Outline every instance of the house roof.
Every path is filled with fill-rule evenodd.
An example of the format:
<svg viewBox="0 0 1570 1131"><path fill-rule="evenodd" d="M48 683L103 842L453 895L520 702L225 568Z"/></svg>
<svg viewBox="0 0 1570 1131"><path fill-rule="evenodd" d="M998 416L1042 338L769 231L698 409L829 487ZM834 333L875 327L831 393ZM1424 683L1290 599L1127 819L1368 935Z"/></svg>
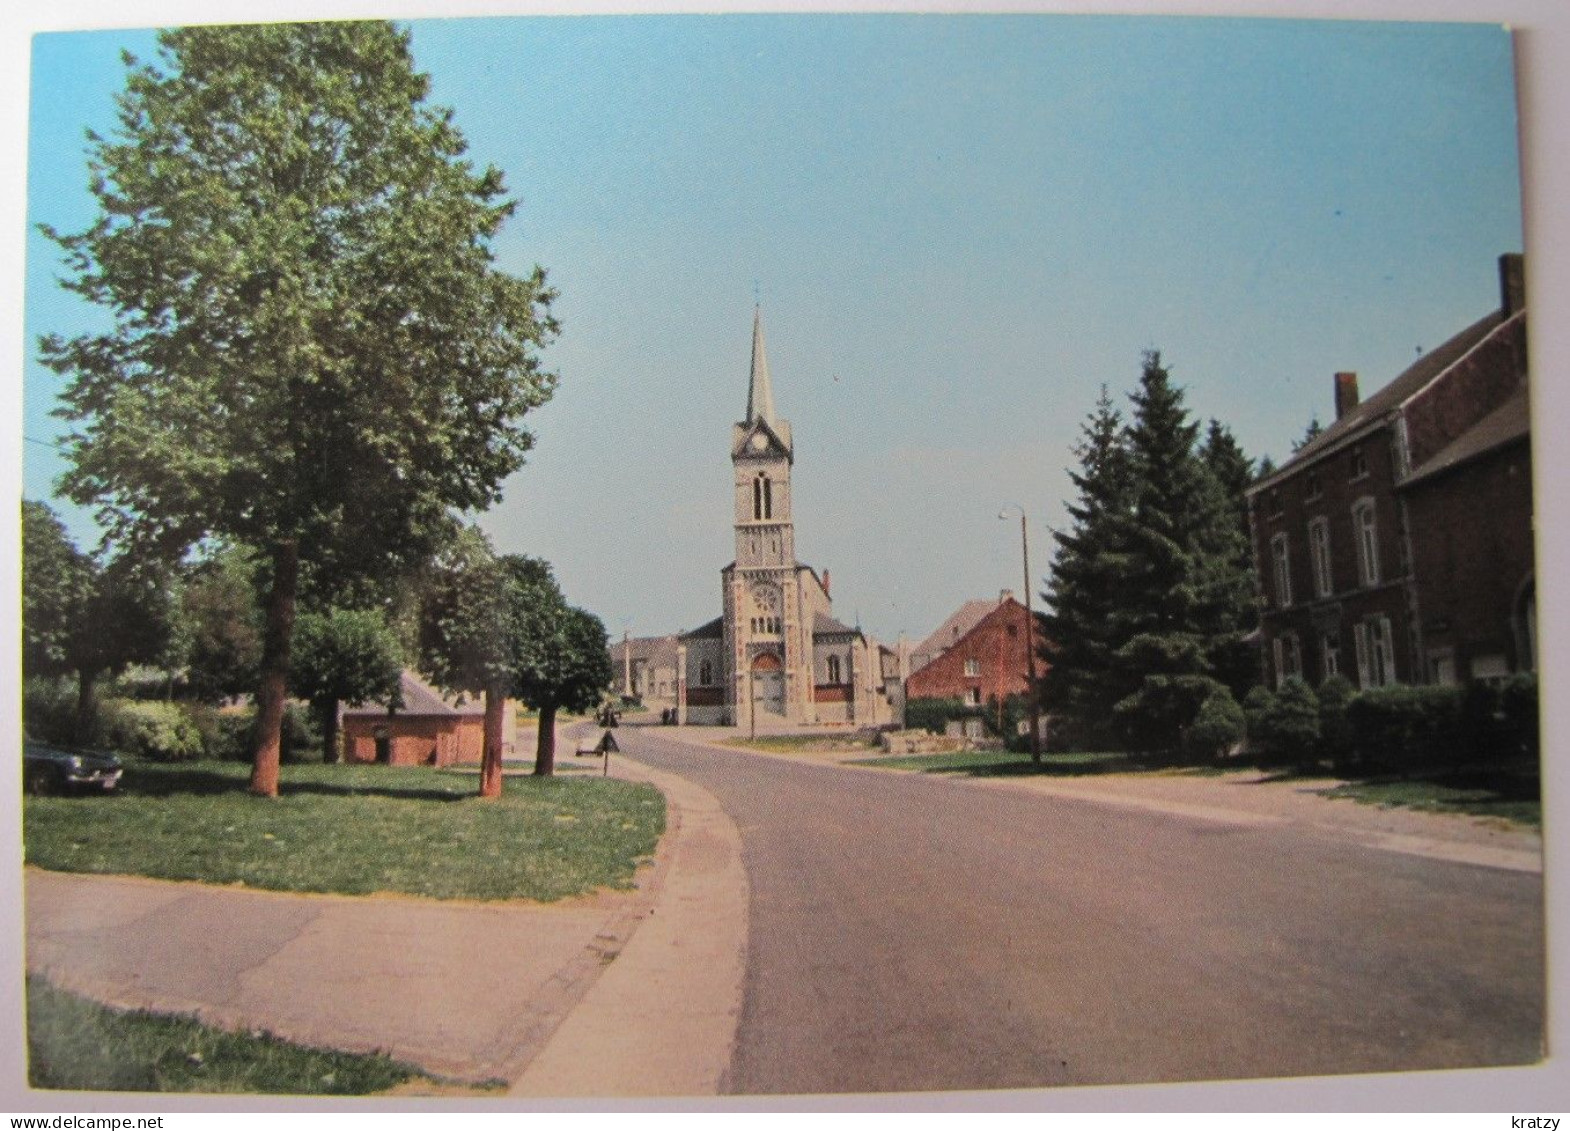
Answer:
<svg viewBox="0 0 1570 1131"><path fill-rule="evenodd" d="M394 713L398 716L475 716L484 714L483 698L466 696L459 699L448 699L414 673L406 669L400 675L400 696L402 704ZM388 712L386 701L344 708L344 716L385 716Z"/></svg>
<svg viewBox="0 0 1570 1131"><path fill-rule="evenodd" d="M926 656L923 666L951 647L985 617L997 607L1000 601L992 599L967 600L932 633L911 649L912 657Z"/></svg>
<svg viewBox="0 0 1570 1131"><path fill-rule="evenodd" d="M1318 458L1339 447L1344 440L1381 420L1448 370L1505 322L1500 311L1495 310L1424 355L1384 387L1348 411L1281 465L1277 470L1248 489L1249 495L1282 481Z"/></svg>
<svg viewBox="0 0 1570 1131"><path fill-rule="evenodd" d="M1530 432L1529 395L1524 383L1511 397L1419 467L1402 483L1402 487L1442 474L1466 462L1529 436Z"/></svg>
<svg viewBox="0 0 1570 1131"><path fill-rule="evenodd" d="M643 662L652 668L663 666L675 667L678 639L674 634L656 637L632 638L626 641L615 641L610 644L609 649L613 663L619 668L626 663L626 653L630 651L631 659L637 662Z"/></svg>
<svg viewBox="0 0 1570 1131"><path fill-rule="evenodd" d="M1012 592L1006 592L999 600L991 602L983 602L989 606L983 615L964 632L954 639L944 650L945 652L960 645L971 635L980 631L984 624L995 615L1012 606L1024 613L1024 605L1012 596ZM941 657L941 652L925 662L922 666L911 673L913 676L924 670ZM978 602L967 602L968 606Z"/></svg>

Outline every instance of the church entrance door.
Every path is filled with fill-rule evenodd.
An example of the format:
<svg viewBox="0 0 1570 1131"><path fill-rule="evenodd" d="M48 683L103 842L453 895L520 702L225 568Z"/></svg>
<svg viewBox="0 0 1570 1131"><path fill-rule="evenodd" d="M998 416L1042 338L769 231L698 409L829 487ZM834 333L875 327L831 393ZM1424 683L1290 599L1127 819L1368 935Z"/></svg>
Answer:
<svg viewBox="0 0 1570 1131"><path fill-rule="evenodd" d="M783 716L785 712L784 674L782 663L777 655L766 653L755 658L752 668L753 709L757 713Z"/></svg>

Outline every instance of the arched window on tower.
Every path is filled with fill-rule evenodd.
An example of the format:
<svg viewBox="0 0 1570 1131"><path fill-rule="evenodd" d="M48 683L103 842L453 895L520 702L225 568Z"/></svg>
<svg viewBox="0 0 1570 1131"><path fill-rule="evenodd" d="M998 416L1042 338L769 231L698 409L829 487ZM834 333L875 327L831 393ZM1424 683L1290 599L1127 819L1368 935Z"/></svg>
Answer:
<svg viewBox="0 0 1570 1131"><path fill-rule="evenodd" d="M708 686L712 684L712 665L710 661L705 660L700 663L699 680L699 686Z"/></svg>
<svg viewBox="0 0 1570 1131"><path fill-rule="evenodd" d="M755 478L753 485L754 519L760 521L772 519L772 483L765 473L760 472Z"/></svg>

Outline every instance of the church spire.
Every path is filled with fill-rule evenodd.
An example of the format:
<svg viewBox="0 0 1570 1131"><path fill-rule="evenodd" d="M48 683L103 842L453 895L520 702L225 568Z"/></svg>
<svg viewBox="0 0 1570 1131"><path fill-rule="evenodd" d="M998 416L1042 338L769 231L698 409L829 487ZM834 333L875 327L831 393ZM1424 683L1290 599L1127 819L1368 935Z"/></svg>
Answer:
<svg viewBox="0 0 1570 1131"><path fill-rule="evenodd" d="M761 307L755 307L755 316L753 332L751 368L746 422L761 421L775 427L775 409L765 350L764 338L761 320Z"/></svg>

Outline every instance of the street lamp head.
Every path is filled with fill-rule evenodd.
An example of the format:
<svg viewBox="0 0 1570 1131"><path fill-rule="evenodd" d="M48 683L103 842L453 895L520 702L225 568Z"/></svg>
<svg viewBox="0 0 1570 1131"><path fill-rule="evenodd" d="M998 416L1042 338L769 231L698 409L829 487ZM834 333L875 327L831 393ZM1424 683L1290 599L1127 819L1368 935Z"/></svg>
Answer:
<svg viewBox="0 0 1570 1131"><path fill-rule="evenodd" d="M1021 504L1015 503L1011 503L1005 505L1000 511L997 516L1000 520L1010 518L1010 510L1017 510L1022 518L1026 514L1025 509Z"/></svg>

